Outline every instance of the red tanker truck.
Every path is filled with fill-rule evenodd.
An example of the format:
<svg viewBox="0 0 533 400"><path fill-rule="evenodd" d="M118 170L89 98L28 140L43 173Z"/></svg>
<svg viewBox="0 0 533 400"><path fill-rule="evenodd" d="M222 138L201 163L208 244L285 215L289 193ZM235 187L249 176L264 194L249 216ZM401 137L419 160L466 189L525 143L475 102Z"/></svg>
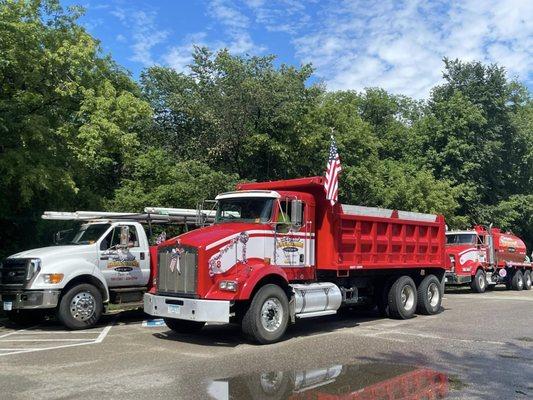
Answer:
<svg viewBox="0 0 533 400"><path fill-rule="evenodd" d="M520 290L524 289L529 290L532 284L532 265L526 254L526 246L521 239L509 232L502 232L499 228L488 227L477 225L472 230L460 231L450 231L446 233L446 246L447 262L446 285L458 285L469 284L474 292L483 293L487 287L493 287L498 284L505 284L508 289Z"/></svg>
<svg viewBox="0 0 533 400"><path fill-rule="evenodd" d="M201 329L206 322L239 322L246 336L260 343L271 343L281 339L288 325L299 319L334 314L343 306L349 306L375 301L382 313L394 318L411 318L416 311L422 314L435 314L440 312L446 263L445 248L445 221L444 216L340 204L331 205L325 194L323 176L269 182L240 184L236 191L218 195L215 221L213 225L186 233L162 243L158 250L158 272L156 292L144 294L144 310L150 315L163 317L169 328L178 332L191 332Z"/></svg>

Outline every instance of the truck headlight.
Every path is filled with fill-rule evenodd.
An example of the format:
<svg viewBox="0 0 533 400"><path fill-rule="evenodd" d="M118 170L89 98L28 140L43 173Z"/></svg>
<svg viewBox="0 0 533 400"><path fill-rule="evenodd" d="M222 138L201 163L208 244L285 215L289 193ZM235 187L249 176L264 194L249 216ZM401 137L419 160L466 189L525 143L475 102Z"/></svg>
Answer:
<svg viewBox="0 0 533 400"><path fill-rule="evenodd" d="M29 263L27 269L26 281L30 281L31 280L40 272L41 266L41 260L36 258L35 259L31 259L27 262Z"/></svg>
<svg viewBox="0 0 533 400"><path fill-rule="evenodd" d="M235 281L221 281L219 284L219 288L222 290L230 291L235 292L237 291L238 283Z"/></svg>
<svg viewBox="0 0 533 400"><path fill-rule="evenodd" d="M61 282L63 280L64 274L57 273L53 273L51 274L45 274L41 275L43 276L44 283L51 284L57 284Z"/></svg>

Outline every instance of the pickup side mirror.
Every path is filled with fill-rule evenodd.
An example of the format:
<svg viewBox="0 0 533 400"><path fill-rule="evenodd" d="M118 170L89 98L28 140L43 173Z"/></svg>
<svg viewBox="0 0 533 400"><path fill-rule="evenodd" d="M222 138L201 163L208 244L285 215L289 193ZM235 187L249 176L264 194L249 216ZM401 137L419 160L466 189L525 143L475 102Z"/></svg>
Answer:
<svg viewBox="0 0 533 400"><path fill-rule="evenodd" d="M128 248L129 240L129 227L127 226L121 226L120 237L120 247L124 248Z"/></svg>
<svg viewBox="0 0 533 400"><path fill-rule="evenodd" d="M291 204L291 215L292 225L296 226L297 228L301 227L303 222L302 220L302 216L303 202L300 200L293 200Z"/></svg>

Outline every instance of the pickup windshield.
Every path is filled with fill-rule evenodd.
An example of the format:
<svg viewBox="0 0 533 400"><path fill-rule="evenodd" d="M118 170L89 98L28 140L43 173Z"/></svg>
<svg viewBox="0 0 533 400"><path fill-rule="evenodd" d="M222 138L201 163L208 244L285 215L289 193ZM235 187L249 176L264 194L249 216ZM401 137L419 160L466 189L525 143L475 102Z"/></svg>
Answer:
<svg viewBox="0 0 533 400"><path fill-rule="evenodd" d="M450 245L461 244L476 244L477 242L477 235L475 234L447 234L446 237L446 244Z"/></svg>
<svg viewBox="0 0 533 400"><path fill-rule="evenodd" d="M270 221L272 213L273 198L263 198L242 197L238 198L220 199L217 204L217 210L215 223L232 222L247 222L264 223Z"/></svg>
<svg viewBox="0 0 533 400"><path fill-rule="evenodd" d="M85 245L94 243L107 231L111 224L105 223L99 223L97 224L85 224L81 225L79 229L70 242L70 244Z"/></svg>

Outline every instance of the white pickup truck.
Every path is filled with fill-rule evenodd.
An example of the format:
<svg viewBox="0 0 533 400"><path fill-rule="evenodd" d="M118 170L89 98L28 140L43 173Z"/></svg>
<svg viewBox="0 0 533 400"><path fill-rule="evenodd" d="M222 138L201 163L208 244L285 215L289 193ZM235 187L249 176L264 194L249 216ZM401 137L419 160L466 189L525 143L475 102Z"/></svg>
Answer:
<svg viewBox="0 0 533 400"><path fill-rule="evenodd" d="M142 306L142 295L152 287L157 272L157 245L150 246L143 224L151 229L152 224L161 223L195 224L198 220L199 210L147 208L143 214L108 213L79 211L74 213L56 212L45 212L43 219L62 220L76 220L84 222L68 244L32 249L9 256L0 265L0 304L10 320L19 324L33 323L47 315L56 315L60 322L70 329L83 329L95 326L108 303Z"/></svg>

